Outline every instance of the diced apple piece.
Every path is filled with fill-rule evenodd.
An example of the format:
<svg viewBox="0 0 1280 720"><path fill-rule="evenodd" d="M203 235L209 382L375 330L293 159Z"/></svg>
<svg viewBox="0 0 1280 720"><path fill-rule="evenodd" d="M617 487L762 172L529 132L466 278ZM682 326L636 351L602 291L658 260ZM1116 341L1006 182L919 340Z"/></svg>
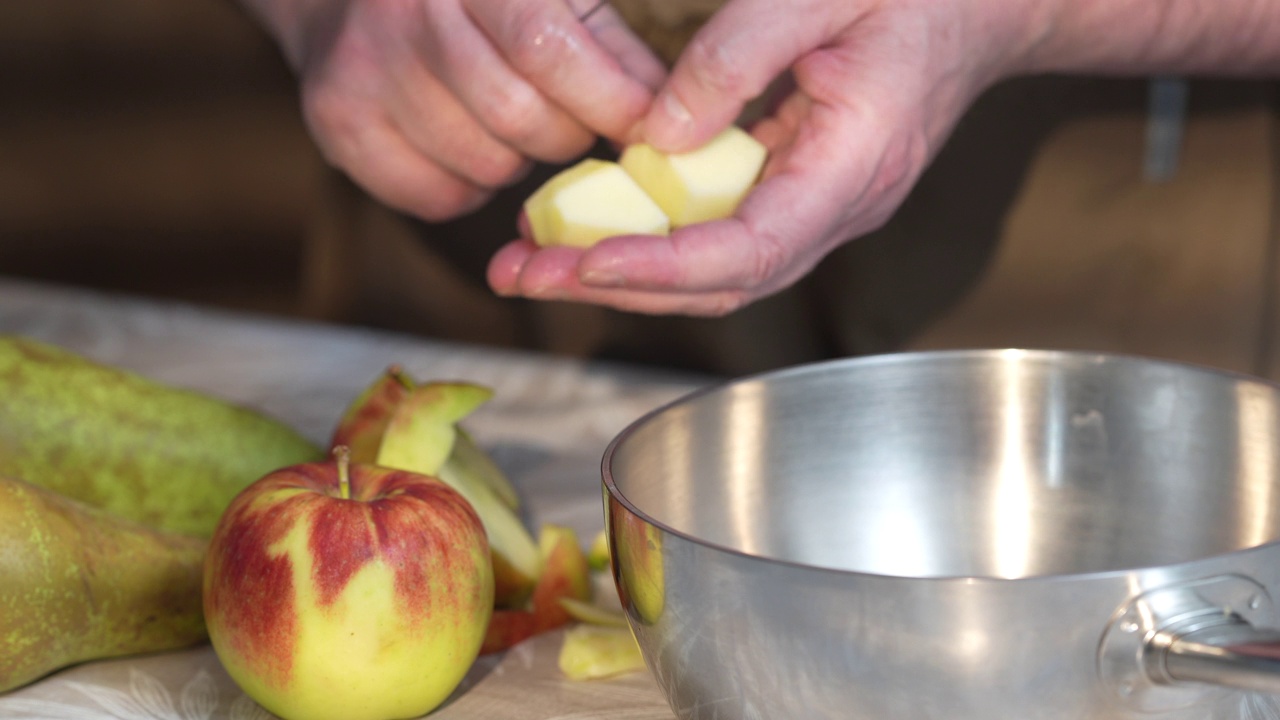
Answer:
<svg viewBox="0 0 1280 720"><path fill-rule="evenodd" d="M559 669L569 678L575 680L587 680L605 678L644 669L643 657L629 627L616 627L596 625L577 625L566 631L558 660Z"/></svg>
<svg viewBox="0 0 1280 720"><path fill-rule="evenodd" d="M564 245L588 247L607 237L636 234L663 235L669 233L669 221L657 205L617 163L596 159L586 159L551 178L526 200L524 207L535 241L540 245Z"/></svg>
<svg viewBox="0 0 1280 720"><path fill-rule="evenodd" d="M731 126L700 148L685 153L665 154L647 144L637 144L627 147L620 159L621 166L667 215L673 228L729 217L756 182L767 155L766 148L748 133L735 126Z"/></svg>

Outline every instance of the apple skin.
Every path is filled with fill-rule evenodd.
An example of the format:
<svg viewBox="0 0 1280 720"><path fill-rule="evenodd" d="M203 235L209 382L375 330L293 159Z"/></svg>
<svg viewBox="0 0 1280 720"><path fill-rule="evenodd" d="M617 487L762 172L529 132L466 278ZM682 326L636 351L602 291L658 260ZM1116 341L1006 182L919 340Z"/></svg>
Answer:
<svg viewBox="0 0 1280 720"><path fill-rule="evenodd" d="M243 690L265 708L287 720L388 720L420 716L441 704L460 683L477 656L493 611L493 580L486 537L478 516L462 496L435 478L416 473L332 460L285 467L258 480L234 499L215 531L204 569L204 610L211 642L225 669Z"/></svg>
<svg viewBox="0 0 1280 720"><path fill-rule="evenodd" d="M392 364L355 398L345 411L334 431L329 444L330 449L345 445L348 449L351 462L371 464L375 462L382 438L397 406L409 396L415 384L399 365Z"/></svg>
<svg viewBox="0 0 1280 720"><path fill-rule="evenodd" d="M495 610L480 652L482 655L504 651L531 637L565 626L574 620L571 612L560 601L565 598L584 603L592 599L591 573L586 554L582 549L575 531L565 526L550 524L542 526L539 536L539 548L545 567L538 579L526 608L500 608Z"/></svg>

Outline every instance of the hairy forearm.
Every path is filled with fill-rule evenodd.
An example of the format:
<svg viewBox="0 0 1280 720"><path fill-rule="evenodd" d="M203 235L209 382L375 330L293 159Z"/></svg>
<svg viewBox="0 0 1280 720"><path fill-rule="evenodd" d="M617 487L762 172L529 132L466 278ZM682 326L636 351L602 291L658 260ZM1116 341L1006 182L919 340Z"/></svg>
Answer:
<svg viewBox="0 0 1280 720"><path fill-rule="evenodd" d="M1256 75L1280 72L1280 3L1275 0L1056 0L1038 5L1021 71L1028 72L1092 72L1126 74L1157 73Z"/></svg>

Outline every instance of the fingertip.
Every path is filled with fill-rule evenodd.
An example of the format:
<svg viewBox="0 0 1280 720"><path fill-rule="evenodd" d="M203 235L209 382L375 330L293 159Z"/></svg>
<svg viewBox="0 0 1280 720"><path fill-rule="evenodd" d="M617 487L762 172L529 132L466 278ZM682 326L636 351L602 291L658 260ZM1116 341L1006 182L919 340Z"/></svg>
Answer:
<svg viewBox="0 0 1280 720"><path fill-rule="evenodd" d="M690 149L697 140L694 116L672 87L667 87L659 93L643 125L643 137L644 141L665 152L677 152Z"/></svg>
<svg viewBox="0 0 1280 720"><path fill-rule="evenodd" d="M486 273L486 279L492 290L498 295L508 297L518 295L520 277L527 262L537 247L531 240L521 239L509 243L498 250L490 260Z"/></svg>

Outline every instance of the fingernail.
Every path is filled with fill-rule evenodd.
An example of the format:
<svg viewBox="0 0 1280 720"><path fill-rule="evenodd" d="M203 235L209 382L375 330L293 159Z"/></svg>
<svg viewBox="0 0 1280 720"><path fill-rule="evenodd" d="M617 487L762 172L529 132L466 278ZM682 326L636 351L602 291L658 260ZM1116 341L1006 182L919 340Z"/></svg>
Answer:
<svg viewBox="0 0 1280 720"><path fill-rule="evenodd" d="M659 114L657 128L653 127L653 123L648 123L646 129L650 143L663 148L680 147L693 130L693 116L687 107L671 91L663 93L659 102Z"/></svg>
<svg viewBox="0 0 1280 720"><path fill-rule="evenodd" d="M619 287L623 286L624 282L622 275L613 270L595 269L583 272L579 279L583 284L598 287Z"/></svg>

